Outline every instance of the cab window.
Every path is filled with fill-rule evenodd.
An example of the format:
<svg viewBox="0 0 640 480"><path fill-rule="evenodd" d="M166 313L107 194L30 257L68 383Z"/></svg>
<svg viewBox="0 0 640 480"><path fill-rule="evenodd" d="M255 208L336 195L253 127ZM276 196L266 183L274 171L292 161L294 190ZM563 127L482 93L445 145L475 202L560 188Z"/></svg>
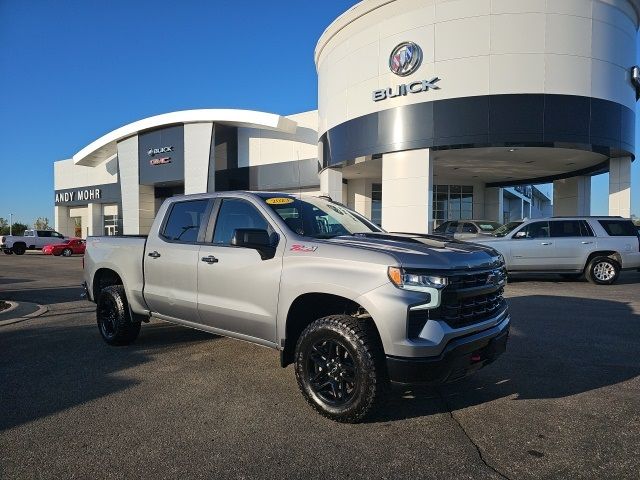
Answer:
<svg viewBox="0 0 640 480"><path fill-rule="evenodd" d="M174 203L166 221L161 234L165 239L176 242L193 243L197 242L199 232L209 202L206 198L201 200L196 200Z"/></svg>
<svg viewBox="0 0 640 480"><path fill-rule="evenodd" d="M547 238L550 236L549 231L549 222L534 222L529 224L525 226L520 230L514 234L514 238L525 238L529 239L540 238Z"/></svg>
<svg viewBox="0 0 640 480"><path fill-rule="evenodd" d="M274 232L262 214L250 203L241 199L228 198L223 200L216 221L213 239L213 244L218 245L230 245L236 229L256 229L267 230L270 235Z"/></svg>
<svg viewBox="0 0 640 480"><path fill-rule="evenodd" d="M467 233L474 234L478 233L478 229L477 228L474 224L470 223L464 223L462 227L462 233Z"/></svg>
<svg viewBox="0 0 640 480"><path fill-rule="evenodd" d="M556 238L561 237L578 237L582 236L581 221L577 220L564 220L560 221L550 221L550 230L551 236Z"/></svg>

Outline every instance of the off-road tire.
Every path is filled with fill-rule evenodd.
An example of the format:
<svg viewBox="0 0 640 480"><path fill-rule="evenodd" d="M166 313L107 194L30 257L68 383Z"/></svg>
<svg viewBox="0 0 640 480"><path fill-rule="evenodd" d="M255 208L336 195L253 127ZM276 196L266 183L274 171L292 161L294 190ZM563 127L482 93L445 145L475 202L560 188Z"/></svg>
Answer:
<svg viewBox="0 0 640 480"><path fill-rule="evenodd" d="M96 315L98 327L101 335L105 342L109 344L118 346L132 344L136 339L140 331L141 323L131 318L123 286L119 285L104 287L98 296L96 308Z"/></svg>
<svg viewBox="0 0 640 480"><path fill-rule="evenodd" d="M593 257L588 264L585 270L585 276L590 282L599 285L610 285L616 282L619 275L621 268L620 264L615 260L609 257L603 256Z"/></svg>
<svg viewBox="0 0 640 480"><path fill-rule="evenodd" d="M12 251L17 255L22 255L24 254L26 250L26 246L21 244L17 244L12 247Z"/></svg>
<svg viewBox="0 0 640 480"><path fill-rule="evenodd" d="M298 339L295 351L295 373L298 385L305 399L318 413L334 421L345 423L358 423L374 412L384 400L389 390L389 384L383 348L376 330L371 320L362 320L346 315L333 315L318 319L306 327ZM345 356L352 365L354 382L350 397L342 404L332 404L324 399L314 386L311 376L316 376L311 371L317 363L311 359L312 352L318 358L317 352L312 349L323 342L341 345ZM327 371L324 378L329 379Z"/></svg>

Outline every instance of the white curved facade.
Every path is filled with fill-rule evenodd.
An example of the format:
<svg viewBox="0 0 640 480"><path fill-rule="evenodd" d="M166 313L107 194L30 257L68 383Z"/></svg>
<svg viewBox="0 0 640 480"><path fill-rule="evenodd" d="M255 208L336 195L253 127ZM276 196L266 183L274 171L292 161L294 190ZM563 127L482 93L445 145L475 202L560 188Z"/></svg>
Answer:
<svg viewBox="0 0 640 480"><path fill-rule="evenodd" d="M324 32L316 48L315 56L319 80L319 135L344 122L373 112L407 104L461 97L517 93L539 93L575 95L605 99L635 108L635 92L630 80L630 69L636 62L636 38L638 23L637 2L614 0L366 0L358 4L341 16ZM423 63L415 73L399 82L388 66L390 52L397 44L408 40L416 42L423 50ZM371 101L371 91L433 77L441 78L438 90L375 102Z"/></svg>

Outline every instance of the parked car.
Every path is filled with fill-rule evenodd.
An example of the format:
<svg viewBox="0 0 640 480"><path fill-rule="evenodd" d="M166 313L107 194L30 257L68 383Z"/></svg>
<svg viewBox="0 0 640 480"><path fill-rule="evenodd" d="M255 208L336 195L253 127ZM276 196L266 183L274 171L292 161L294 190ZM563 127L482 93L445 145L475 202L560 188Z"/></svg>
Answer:
<svg viewBox="0 0 640 480"><path fill-rule="evenodd" d="M447 221L437 227L434 231L434 233L461 240L466 240L482 236L490 236L502 225L498 222L482 220L462 220L458 221Z"/></svg>
<svg viewBox="0 0 640 480"><path fill-rule="evenodd" d="M58 232L51 230L26 230L23 235L19 236L12 235L0 237L0 249L6 254L10 254L23 255L28 250L41 250L45 245L61 243L69 239Z"/></svg>
<svg viewBox="0 0 640 480"><path fill-rule="evenodd" d="M85 241L77 238L67 240L64 243L45 245L42 250L42 253L46 255L62 256L69 257L75 254L85 254Z"/></svg>
<svg viewBox="0 0 640 480"><path fill-rule="evenodd" d="M340 422L359 422L380 403L389 382L437 384L458 379L495 360L505 349L511 320L503 294L506 274L502 257L490 247L410 233L386 233L359 214L326 198L298 197L278 193L222 192L169 198L160 209L148 236L90 237L87 241L84 276L88 298L97 303L97 324L104 341L113 345L129 344L137 338L142 323L152 317L278 349L283 368L293 363L297 382L307 402L322 415Z"/></svg>
<svg viewBox="0 0 640 480"><path fill-rule="evenodd" d="M509 272L559 273L571 276L579 277L584 274L589 281L598 284L613 284L622 269L637 269L640 265L640 238L636 228L631 221L620 217L555 217L518 222L511 222L496 230L493 236L475 239L474 242L493 247L503 255Z"/></svg>

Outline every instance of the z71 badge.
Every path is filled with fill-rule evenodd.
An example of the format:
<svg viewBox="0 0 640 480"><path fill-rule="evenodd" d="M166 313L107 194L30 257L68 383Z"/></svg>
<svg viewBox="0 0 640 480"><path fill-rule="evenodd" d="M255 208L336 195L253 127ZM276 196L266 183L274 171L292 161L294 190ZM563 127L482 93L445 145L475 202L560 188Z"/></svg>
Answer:
<svg viewBox="0 0 640 480"><path fill-rule="evenodd" d="M318 247L316 246L311 246L300 244L293 244L290 249L290 251L299 252L314 252L316 251Z"/></svg>

